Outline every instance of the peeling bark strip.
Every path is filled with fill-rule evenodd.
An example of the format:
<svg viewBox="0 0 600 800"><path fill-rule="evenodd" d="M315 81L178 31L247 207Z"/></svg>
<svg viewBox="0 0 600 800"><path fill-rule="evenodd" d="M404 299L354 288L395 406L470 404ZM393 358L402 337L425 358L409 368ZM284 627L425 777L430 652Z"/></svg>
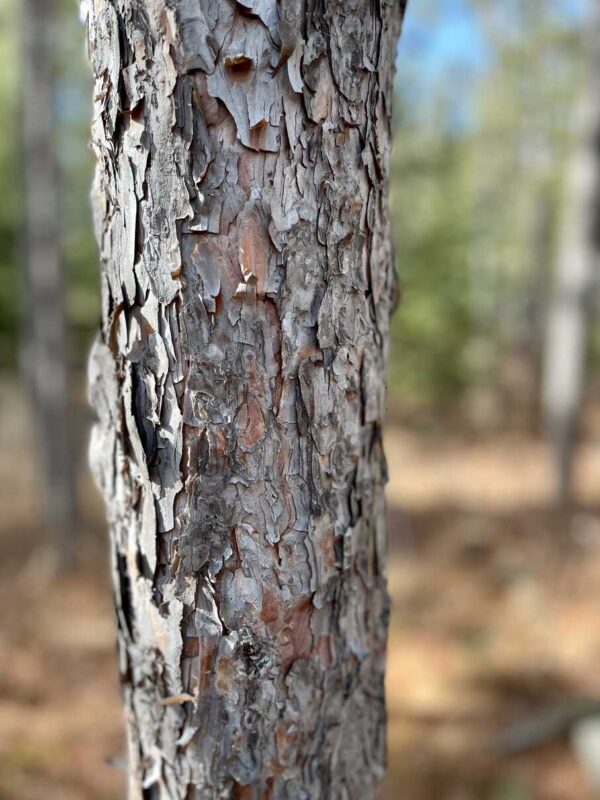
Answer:
<svg viewBox="0 0 600 800"><path fill-rule="evenodd" d="M98 416L92 443L93 468L106 498L111 528L122 676L128 714L132 798L199 800L215 798L370 798L383 774L385 741L383 678L387 614L383 496L385 468L381 442L385 359L394 282L386 206L393 66L402 8L395 0L85 0L94 84L93 146L98 160L93 201L102 263L103 329L90 363L91 396Z"/></svg>

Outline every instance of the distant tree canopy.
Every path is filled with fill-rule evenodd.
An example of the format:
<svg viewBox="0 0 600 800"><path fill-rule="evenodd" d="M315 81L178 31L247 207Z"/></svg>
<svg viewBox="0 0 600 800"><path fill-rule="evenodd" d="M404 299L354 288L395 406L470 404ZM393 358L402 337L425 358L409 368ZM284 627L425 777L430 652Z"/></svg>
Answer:
<svg viewBox="0 0 600 800"><path fill-rule="evenodd" d="M438 407L490 397L501 415L510 409L510 396L530 396L535 407L547 292L562 207L564 168L571 145L571 120L581 82L582 63L581 46L582 19L568 2L531 0L499 6L484 0L458 4L468 16L482 56L466 64L460 53L441 70L433 86L419 92L419 70L427 52L427 32L445 23L440 2L427 2L410 7L408 21L417 33L405 37L404 61L413 59L412 71L400 70L392 183L392 207L399 273L407 303L395 319L391 390L400 384L405 403ZM491 419L489 405L485 405L485 419Z"/></svg>

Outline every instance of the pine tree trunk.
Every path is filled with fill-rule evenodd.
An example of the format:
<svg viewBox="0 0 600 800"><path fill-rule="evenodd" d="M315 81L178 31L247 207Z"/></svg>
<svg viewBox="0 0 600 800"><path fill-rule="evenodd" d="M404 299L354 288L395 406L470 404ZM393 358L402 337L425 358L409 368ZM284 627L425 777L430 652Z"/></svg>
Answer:
<svg viewBox="0 0 600 800"><path fill-rule="evenodd" d="M131 798L190 800L210 798L371 798L382 776L385 757L384 665L387 619L383 491L385 468L381 437L388 321L395 290L387 210L387 185L393 70L402 4L388 0L236 0L86 0L89 46L95 81L93 143L98 163L93 195L102 266L103 327L90 364L91 397L98 414L92 445L93 468L105 495L110 520L121 661L129 733Z"/></svg>
<svg viewBox="0 0 600 800"><path fill-rule="evenodd" d="M24 0L22 8L23 42L22 116L24 195L24 308L22 329L23 351L21 360L31 397L40 455L40 476L44 483L44 519L54 538L58 561L65 565L71 560L75 507L75 480L70 425L67 339L63 295L63 279L60 260L59 231L54 150L52 89L53 83L51 34L54 4L49 0Z"/></svg>

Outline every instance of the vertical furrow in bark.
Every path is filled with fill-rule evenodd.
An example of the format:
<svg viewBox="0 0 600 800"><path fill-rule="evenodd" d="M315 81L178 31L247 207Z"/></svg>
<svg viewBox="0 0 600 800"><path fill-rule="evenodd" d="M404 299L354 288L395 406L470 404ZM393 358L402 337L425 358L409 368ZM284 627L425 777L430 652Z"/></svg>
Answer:
<svg viewBox="0 0 600 800"><path fill-rule="evenodd" d="M211 798L363 798L373 796L383 771L385 743L383 676L388 606L384 573L383 489L385 469L381 440L388 320L395 289L387 217L387 179L393 68L401 5L383 0L341 0L324 4L310 0L87 0L85 7L95 85L92 141L98 161L94 197L103 279L103 328L90 361L91 396L98 415L92 446L93 467L106 498L112 536L123 684L126 697L131 760L131 796L188 800Z"/></svg>

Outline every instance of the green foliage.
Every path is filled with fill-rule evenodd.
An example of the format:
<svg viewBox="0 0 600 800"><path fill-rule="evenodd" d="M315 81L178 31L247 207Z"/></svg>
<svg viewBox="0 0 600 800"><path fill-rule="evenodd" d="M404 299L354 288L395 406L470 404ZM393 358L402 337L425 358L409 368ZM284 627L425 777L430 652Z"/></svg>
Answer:
<svg viewBox="0 0 600 800"><path fill-rule="evenodd" d="M535 394L544 329L546 300L561 215L562 181L570 144L570 122L581 80L580 21L568 10L566 0L521 0L501 9L489 0L472 0L468 5L477 23L487 57L475 75L449 70L429 89L429 95L417 94L411 82L399 76L392 174L391 211L403 302L392 326L393 342L390 375L392 396L397 392L404 408L460 408L482 391L491 391L498 398L511 396L515 362L530 382L529 394ZM456 118L459 103L467 111ZM432 1L423 13L431 13Z"/></svg>
<svg viewBox="0 0 600 800"><path fill-rule="evenodd" d="M427 136L423 131L398 131L393 152L391 206L403 301L392 325L394 359L390 379L392 386L401 385L403 395L419 403L462 393L471 378L467 350L474 329L469 310L468 239L468 210L466 206L465 145L460 137Z"/></svg>

